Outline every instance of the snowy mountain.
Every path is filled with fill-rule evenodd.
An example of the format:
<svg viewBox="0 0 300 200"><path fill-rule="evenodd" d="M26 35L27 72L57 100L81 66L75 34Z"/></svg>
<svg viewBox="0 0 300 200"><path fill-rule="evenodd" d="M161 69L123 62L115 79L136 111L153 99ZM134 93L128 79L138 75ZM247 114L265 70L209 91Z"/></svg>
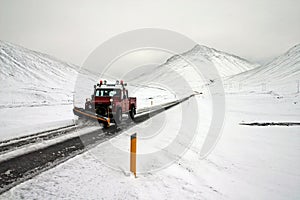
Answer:
<svg viewBox="0 0 300 200"><path fill-rule="evenodd" d="M74 90L74 84L77 74L77 67L74 65L66 63L50 56L2 41L0 41L0 64L1 68L0 75L0 82L1 86L0 95L0 107L34 106L72 103L72 93Z"/></svg>
<svg viewBox="0 0 300 200"><path fill-rule="evenodd" d="M182 54L183 56L188 57L195 60L200 57L204 57L213 63L216 67L219 72L221 77L226 77L256 68L259 65L251 63L245 59L239 57L225 52L219 51L213 48L211 48L201 45L196 45L194 48L187 52Z"/></svg>
<svg viewBox="0 0 300 200"><path fill-rule="evenodd" d="M292 48L282 55L274 59L270 62L265 65L259 67L239 74L231 77L226 80L227 84L241 84L241 89L256 91L272 91L284 93L289 92L293 93L297 91L298 83L300 79L300 43Z"/></svg>
<svg viewBox="0 0 300 200"><path fill-rule="evenodd" d="M246 60L237 56L220 51L201 45L197 45L190 50L179 55L175 55L168 59L161 67L166 66L170 67L180 72L180 70L187 66L188 64L184 59L191 61L197 65L201 65L208 62L215 66L219 73L220 77L226 77L241 73L258 67L258 64L253 64Z"/></svg>
<svg viewBox="0 0 300 200"><path fill-rule="evenodd" d="M216 68L220 76L223 78L249 70L258 66L257 64L253 64L248 61L237 56L216 50L215 49L200 45L196 45L195 47L188 51L181 54L172 56L164 63L158 66L144 70L139 74L127 78L130 82L138 84L143 83L147 86L147 80L150 84L153 81L161 84L162 85L167 85L172 86L171 88L175 88L180 95L178 96L183 96L187 93L195 91L202 92L205 84L209 83L210 80L213 80L218 77L213 74L211 69ZM188 92L186 88L182 86L183 79L190 85L187 87L192 89ZM201 75L205 74L205 80ZM196 66L192 66L191 62L195 65Z"/></svg>

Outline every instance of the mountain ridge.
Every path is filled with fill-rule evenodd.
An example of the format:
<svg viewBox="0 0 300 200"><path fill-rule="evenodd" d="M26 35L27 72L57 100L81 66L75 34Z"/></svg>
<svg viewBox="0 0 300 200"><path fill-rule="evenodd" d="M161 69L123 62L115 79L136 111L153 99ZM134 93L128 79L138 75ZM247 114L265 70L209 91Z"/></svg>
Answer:
<svg viewBox="0 0 300 200"><path fill-rule="evenodd" d="M300 44L296 44L291 48L281 55L276 57L272 60L264 65L261 66L248 71L243 72L239 74L234 75L225 79L225 84L239 83L244 85L244 89L254 91L262 90L267 91L275 91L281 93L290 93L297 92L298 88L298 83L300 79ZM258 89L261 87L262 89Z"/></svg>
<svg viewBox="0 0 300 200"><path fill-rule="evenodd" d="M30 50L24 47L7 42L0 41L0 64L1 68L0 75L0 83L2 87L0 94L1 99L0 103L1 107L11 107L23 105L43 105L67 103L72 103L72 93L74 89L74 85L77 75L76 66L59 60L46 54Z"/></svg>
<svg viewBox="0 0 300 200"><path fill-rule="evenodd" d="M214 49L215 48L208 47L204 45L197 44L191 49L181 54L178 54L171 57L163 64L161 65L167 65L173 62L179 61L181 57L185 58L190 59L197 62L197 60L200 61L202 56L203 57L214 64L213 65L217 68L219 72L221 77L226 77L234 75L248 70L253 69L259 66L259 64L253 63L247 60L236 55Z"/></svg>

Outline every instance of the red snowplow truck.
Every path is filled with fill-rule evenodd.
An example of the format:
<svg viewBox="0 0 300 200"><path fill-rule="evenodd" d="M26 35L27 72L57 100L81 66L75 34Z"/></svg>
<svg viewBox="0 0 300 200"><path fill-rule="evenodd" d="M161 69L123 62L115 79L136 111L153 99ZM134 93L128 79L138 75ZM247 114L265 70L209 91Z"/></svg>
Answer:
<svg viewBox="0 0 300 200"><path fill-rule="evenodd" d="M85 109L74 107L73 111L74 114L80 117L85 117L98 120L98 122L103 124L104 128L108 128L112 125L117 125L121 123L124 114L127 114L129 118L133 120L136 113L136 97L128 97L128 90L124 87L128 85L122 82L124 81L117 81L113 84L108 84L106 80L101 81L96 85L94 85L94 92L91 96L91 98L86 99L85 105Z"/></svg>

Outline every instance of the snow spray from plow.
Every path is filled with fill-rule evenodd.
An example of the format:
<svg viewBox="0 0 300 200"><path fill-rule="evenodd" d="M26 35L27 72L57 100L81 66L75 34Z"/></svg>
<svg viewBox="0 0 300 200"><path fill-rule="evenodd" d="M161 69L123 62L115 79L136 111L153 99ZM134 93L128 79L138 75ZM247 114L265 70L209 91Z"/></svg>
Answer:
<svg viewBox="0 0 300 200"><path fill-rule="evenodd" d="M74 102L75 107L82 107L85 98L92 93L93 85L100 80L124 80L128 85L128 91L134 93L132 96L137 96L137 113L142 99L148 94L149 103L152 107L153 102L157 102L156 97L163 96L167 93L173 95L175 100L179 100L203 92L210 97L212 108L211 122L208 126L208 130L205 134L199 130L199 109L196 97L189 98L185 103L181 103L169 112L162 112L146 121L133 127L139 129L139 142L145 144L144 148L159 137L163 137L164 133L169 133L173 134L170 140L159 148L137 153L136 156L139 161L136 169L136 173L146 173L158 170L168 166L183 156L186 151L191 146L196 135L203 134L205 139L201 148L200 158L204 158L212 151L220 137L224 119L225 111L225 99L222 81L216 68L213 63L203 56L200 60L196 62L192 59L188 59L183 52L197 44L194 41L181 34L168 30L147 28L126 32L118 35L106 41L100 45L93 51L84 63L77 78L75 89ZM130 148L125 144L128 144L128 138L132 134L132 130L124 130L122 134L92 150L94 157L109 167L118 170L129 172L128 167L128 158L130 155ZM174 55L164 64L159 64L154 60L150 60L147 53L155 51L163 54ZM189 68L189 75L182 72L181 68ZM174 66L172 60L179 60L180 66ZM161 91L155 94L150 92L152 88ZM81 137L83 145L85 143L85 139ZM169 113L177 117L172 118ZM86 74L93 74L93 77Z"/></svg>

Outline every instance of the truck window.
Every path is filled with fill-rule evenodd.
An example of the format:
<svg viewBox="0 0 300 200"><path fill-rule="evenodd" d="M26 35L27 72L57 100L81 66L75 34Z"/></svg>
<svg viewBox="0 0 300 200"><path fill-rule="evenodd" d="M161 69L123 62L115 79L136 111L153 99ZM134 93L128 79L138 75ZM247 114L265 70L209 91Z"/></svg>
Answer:
<svg viewBox="0 0 300 200"><path fill-rule="evenodd" d="M112 89L98 89L100 90L96 90L95 96L98 97L120 97L120 90Z"/></svg>

